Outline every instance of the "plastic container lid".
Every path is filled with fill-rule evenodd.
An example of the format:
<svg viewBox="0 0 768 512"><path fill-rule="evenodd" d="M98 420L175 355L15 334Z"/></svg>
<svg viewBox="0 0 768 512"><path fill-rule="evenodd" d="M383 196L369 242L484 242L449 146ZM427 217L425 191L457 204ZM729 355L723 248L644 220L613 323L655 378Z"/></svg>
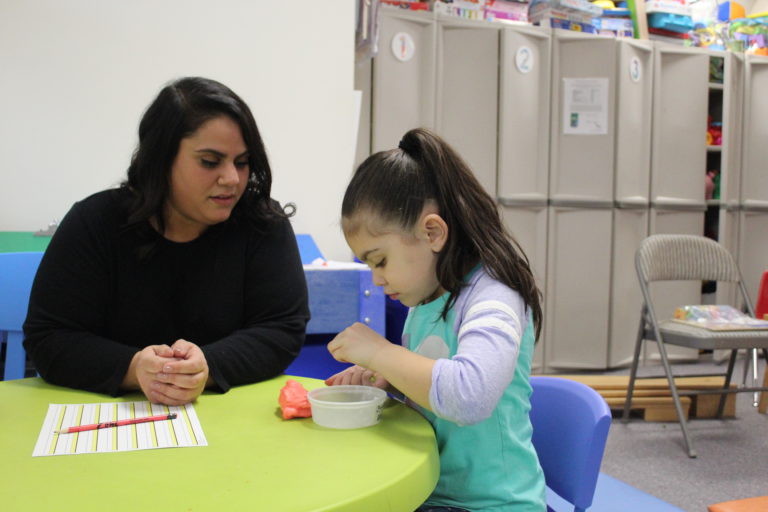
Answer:
<svg viewBox="0 0 768 512"><path fill-rule="evenodd" d="M381 414L387 395L385 391L376 387L353 385L340 385L310 390L308 396L312 411L313 421L320 426L338 429L351 429L367 427L377 424L381 418Z"/></svg>

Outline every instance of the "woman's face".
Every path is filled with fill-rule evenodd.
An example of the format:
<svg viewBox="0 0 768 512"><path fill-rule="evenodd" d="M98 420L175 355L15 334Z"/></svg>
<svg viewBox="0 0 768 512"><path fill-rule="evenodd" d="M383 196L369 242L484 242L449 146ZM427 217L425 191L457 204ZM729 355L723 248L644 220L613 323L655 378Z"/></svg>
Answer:
<svg viewBox="0 0 768 512"><path fill-rule="evenodd" d="M227 220L245 190L249 176L248 154L239 126L230 117L222 116L206 121L191 135L181 140L177 154L171 168L169 196L165 205L165 238L183 243L199 237L207 227Z"/></svg>

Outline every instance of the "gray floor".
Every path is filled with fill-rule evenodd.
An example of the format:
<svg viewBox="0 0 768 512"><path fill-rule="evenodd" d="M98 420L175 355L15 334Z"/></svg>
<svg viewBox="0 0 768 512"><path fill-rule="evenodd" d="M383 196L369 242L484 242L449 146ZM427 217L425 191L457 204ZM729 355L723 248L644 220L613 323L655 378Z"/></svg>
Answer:
<svg viewBox="0 0 768 512"><path fill-rule="evenodd" d="M706 512L708 505L729 500L768 495L768 415L759 414L752 404L752 393L738 393L735 418L722 420L710 419L694 419L687 424L699 457L690 459L685 452L681 430L677 423L652 423L637 419L625 425L618 419L613 419L601 471L689 512ZM709 363L674 366L676 374L698 373L710 371L724 371L724 366ZM743 360L736 367L735 382L742 383ZM641 374L658 374L663 372L662 368L644 367ZM760 361L760 376L762 381L764 361ZM627 374L626 369L612 374Z"/></svg>

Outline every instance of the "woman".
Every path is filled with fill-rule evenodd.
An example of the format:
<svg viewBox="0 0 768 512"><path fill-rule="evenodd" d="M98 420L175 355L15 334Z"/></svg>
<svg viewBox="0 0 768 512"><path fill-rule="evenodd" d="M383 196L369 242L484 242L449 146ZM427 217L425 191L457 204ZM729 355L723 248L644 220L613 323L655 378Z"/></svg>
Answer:
<svg viewBox="0 0 768 512"><path fill-rule="evenodd" d="M226 86L205 78L182 78L165 87L145 113L139 127L139 142L124 182L119 188L99 192L75 204L58 227L41 263L31 293L24 344L40 375L50 383L116 395L123 391L141 390L151 402L174 405L192 402L206 387L226 391L232 386L267 379L283 371L300 351L308 318L307 291L295 238L286 212L270 197L271 172L261 137L248 106Z"/></svg>

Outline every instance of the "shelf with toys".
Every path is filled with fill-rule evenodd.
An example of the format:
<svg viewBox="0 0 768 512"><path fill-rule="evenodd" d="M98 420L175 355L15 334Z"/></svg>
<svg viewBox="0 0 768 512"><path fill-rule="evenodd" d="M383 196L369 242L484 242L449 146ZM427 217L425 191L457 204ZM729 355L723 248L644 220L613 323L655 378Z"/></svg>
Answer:
<svg viewBox="0 0 768 512"><path fill-rule="evenodd" d="M537 350L535 367L545 369L618 367L630 361L640 301L634 272L634 250L649 233L711 233L735 255L742 253L742 242L768 238L742 235L768 224L768 192L768 180L753 172L749 210L742 207L741 178L742 160L768 162L768 146L758 140L768 138L768 104L760 92L768 89L768 58L625 38L612 38L552 28L553 4L541 7L539 27L507 15L501 2L486 2L485 20L466 2L449 3L450 11L421 11L382 6L378 53L366 71L368 104L360 115L369 141L360 146L375 151L392 147L407 129L421 125L435 130L455 145L500 204L505 223L526 248L541 286L548 291L547 316L568 319L579 313L568 309L568 304L589 304L588 314L594 321L582 332L574 333L571 325L549 321ZM593 90L599 111L606 115L599 129L573 128L574 114L582 116L573 94ZM670 305L701 302L701 285L693 282L689 289L662 289ZM743 121L745 96L750 96L761 113ZM584 285L586 262L603 261L589 277L590 285ZM589 341L571 351L573 336ZM741 147L742 134L753 142L747 151ZM602 2L596 6L606 15L612 7ZM675 353L671 357L688 359L697 354ZM585 300L585 289L597 296ZM590 239L588 247L578 241Z"/></svg>

